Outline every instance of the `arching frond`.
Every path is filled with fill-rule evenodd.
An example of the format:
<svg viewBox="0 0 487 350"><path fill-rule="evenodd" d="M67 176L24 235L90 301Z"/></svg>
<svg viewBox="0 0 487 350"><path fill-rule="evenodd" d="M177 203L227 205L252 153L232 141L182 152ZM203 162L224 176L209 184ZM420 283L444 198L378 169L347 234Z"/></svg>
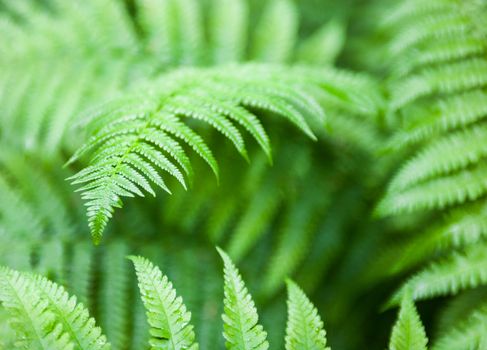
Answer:
<svg viewBox="0 0 487 350"><path fill-rule="evenodd" d="M64 288L50 281L43 277L34 277L31 287L39 290L41 297L49 302L49 310L55 315L57 322L61 325L63 330L69 337L73 345L73 349L80 350L105 350L112 349L106 338L101 332L100 328L95 326L95 320L89 316L89 314L82 304L77 303L76 297L70 297Z"/></svg>
<svg viewBox="0 0 487 350"><path fill-rule="evenodd" d="M72 158L71 163L87 153L91 155L91 164L72 178L74 184L81 184L82 197L87 201L89 223L95 242L99 242L103 231L115 208L120 206L122 197L142 196L144 192L155 193L150 183L169 191L157 168L176 178L185 188L186 184L185 176L190 174L188 159L182 145L187 144L210 165L214 172L218 174L217 162L203 138L185 123L187 118L197 119L211 126L231 141L239 153L247 158L247 152L243 136L235 124L240 124L260 145L266 153L270 155L270 147L267 135L253 110L266 110L287 119L311 137L316 138L308 125L309 118L318 118L319 123L324 124L320 117L324 113L318 102L324 96L335 100L329 104L351 103L358 108L371 103L358 96L358 91L367 88L368 83L343 74L343 85L340 76L331 71L326 71L301 68L288 69L281 67L248 65L223 69L182 71L166 76L153 86L146 96L136 95L135 99L125 98L115 103L115 109L109 104L87 121L94 134ZM355 88L350 88L349 84L355 84Z"/></svg>

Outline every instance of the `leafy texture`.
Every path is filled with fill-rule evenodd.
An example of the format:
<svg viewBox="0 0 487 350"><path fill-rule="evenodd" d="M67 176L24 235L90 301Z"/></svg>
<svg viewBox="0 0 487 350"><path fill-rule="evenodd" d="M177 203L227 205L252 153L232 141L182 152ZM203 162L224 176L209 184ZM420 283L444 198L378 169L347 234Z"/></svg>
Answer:
<svg viewBox="0 0 487 350"><path fill-rule="evenodd" d="M224 303L224 313L222 316L224 323L224 336L226 340L226 348L230 350L257 350L268 349L269 345L266 339L267 335L262 326L258 322L258 315L253 301L238 271L227 254L218 248L218 251L222 258L224 263L224 292L225 296Z"/></svg>
<svg viewBox="0 0 487 350"><path fill-rule="evenodd" d="M181 298L177 296L175 291L165 275L164 277L160 270L147 260L141 257L133 256L129 258L133 261L136 271L142 298L145 307L151 335L150 341L151 349L169 349L173 350L198 349L198 345L194 342L195 334L194 336L193 326L189 324L192 315L186 309Z"/></svg>
<svg viewBox="0 0 487 350"><path fill-rule="evenodd" d="M126 254L146 256L175 282L192 316L194 337L202 349L223 349L225 338L220 335L223 294L214 244L222 246L239 266L259 306L259 318L252 306L245 315L265 328L270 348L284 349L286 316L282 290L288 275L316 298L320 310L326 310L327 342L337 349L385 348L388 316L376 312L392 292L391 304L442 297L419 304L433 349L485 349L486 260L486 117L487 113L486 4L477 0L375 0L371 1L285 0L90 0L74 2L59 0L2 0L0 12L0 265L41 274L56 283L7 269L0 294L9 299L0 310L0 349L29 348L107 348L107 342L86 311L97 318L114 349L145 350L152 335ZM410 327L414 309L404 307L390 345L424 348L424 341L412 346L407 340L420 339L421 327ZM90 243L83 204L64 179L73 176L88 206L88 218L96 243L104 233L103 245L95 247ZM174 195L130 200L126 198L158 193L161 188ZM365 71L370 76L327 67L335 63L339 67ZM151 341L166 347L170 344L156 332ZM121 203L126 206L107 227L107 222ZM301 294L302 308L314 310ZM86 306L77 305L61 286ZM320 323L311 310L310 323ZM75 153L68 167L61 166Z"/></svg>
<svg viewBox="0 0 487 350"><path fill-rule="evenodd" d="M392 350L427 350L427 344L428 340L423 326L414 304L410 296L406 294L401 302L401 306L397 320L392 331L389 349Z"/></svg>
<svg viewBox="0 0 487 350"><path fill-rule="evenodd" d="M105 338L101 333L100 328L96 327L94 319L90 318L88 312L81 304L77 304L75 297L70 297L63 288L42 277L22 274L18 272L3 268L1 274L0 300L9 313L12 325L19 333L17 346L27 349L111 349Z"/></svg>
<svg viewBox="0 0 487 350"><path fill-rule="evenodd" d="M391 138L388 149L404 153L406 159L400 162L387 190L376 211L379 215L400 218L412 212L415 216L412 225L402 227L410 232L416 230L419 234L396 241L386 259L390 264L384 270L391 274L410 272L414 273L393 297L392 302L397 304L408 290L414 300L458 294L465 290L485 285L485 245L482 241L486 231L484 226L485 216L484 210L486 193L485 180L485 88L487 80L485 45L480 44L485 36L485 4L474 1L459 2L447 0L437 0L423 4L416 0L399 1L390 8L379 26L379 33L388 33L389 41L385 50L389 72L388 89L391 97L388 106L388 122L395 133Z"/></svg>
<svg viewBox="0 0 487 350"><path fill-rule="evenodd" d="M265 110L288 120L312 138L316 138L308 125L311 118L321 126L324 122L324 113L319 100L340 97L329 105L340 105L354 100L357 108L365 108L365 101L361 101L358 91L366 88L368 82L350 77L348 82L337 72L298 67L294 69L261 65L249 65L240 67L229 67L225 69L183 70L164 77L158 83L154 83L144 96L139 94L129 97L125 97L101 107L90 115L86 122L93 136L71 157L71 163L87 153L91 155L90 165L71 178L74 184L81 184L82 197L86 202L89 225L95 242L99 243L103 231L115 208L120 207L122 197L142 196L144 191L156 195L150 183L171 192L160 174L163 170L186 187L185 175L191 178L192 172L190 162L183 145L187 145L207 162L217 176L218 166L211 150L202 137L188 125L187 119L196 119L211 126L231 142L242 156L248 157L244 139L236 124L241 125L257 142L269 157L271 153L269 139L260 121L254 113L254 109Z"/></svg>
<svg viewBox="0 0 487 350"><path fill-rule="evenodd" d="M288 318L286 330L286 350L329 350L332 348L326 347L326 333L323 328L323 323L320 318L316 309L311 303L302 290L292 281L287 281L288 295Z"/></svg>

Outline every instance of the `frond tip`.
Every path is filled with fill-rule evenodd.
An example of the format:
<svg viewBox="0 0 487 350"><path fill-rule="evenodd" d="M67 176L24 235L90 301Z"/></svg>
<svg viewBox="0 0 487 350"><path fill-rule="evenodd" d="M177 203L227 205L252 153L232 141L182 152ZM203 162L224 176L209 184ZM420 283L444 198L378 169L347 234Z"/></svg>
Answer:
<svg viewBox="0 0 487 350"><path fill-rule="evenodd" d="M161 271L148 260L142 257L134 256L128 257L134 264L137 276L139 287L150 327L150 333L151 337L149 342L152 349L179 350L198 350L198 345L195 341L195 336L193 327L190 323L191 317L191 313L187 311L182 299L176 295L176 292L171 283L166 276L162 275Z"/></svg>
<svg viewBox="0 0 487 350"><path fill-rule="evenodd" d="M423 326L414 304L409 293L405 293L401 303L401 307L397 321L393 328L389 348L389 350L427 350L427 344L428 340Z"/></svg>
<svg viewBox="0 0 487 350"><path fill-rule="evenodd" d="M316 309L303 292L293 281L287 280L288 298L288 320L286 330L286 350L332 350L326 346L326 333L323 327L323 323Z"/></svg>
<svg viewBox="0 0 487 350"><path fill-rule="evenodd" d="M267 334L258 322L258 315L253 301L237 269L234 265L229 256L218 247L217 249L223 260L224 264L224 313L222 316L224 324L224 336L226 340L226 349L231 350L266 350L270 347L267 338Z"/></svg>

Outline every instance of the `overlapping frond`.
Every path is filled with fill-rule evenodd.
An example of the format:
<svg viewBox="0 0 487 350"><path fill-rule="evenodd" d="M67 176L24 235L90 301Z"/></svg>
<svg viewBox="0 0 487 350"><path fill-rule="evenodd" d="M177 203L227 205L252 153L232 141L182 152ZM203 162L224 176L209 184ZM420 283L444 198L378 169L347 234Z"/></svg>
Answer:
<svg viewBox="0 0 487 350"><path fill-rule="evenodd" d="M81 304L77 304L75 297L70 297L63 288L42 277L23 274L3 267L0 274L0 300L9 313L12 325L19 333L17 346L27 349L111 349L100 329L96 327L94 319L89 316L88 312Z"/></svg>
<svg viewBox="0 0 487 350"><path fill-rule="evenodd" d="M397 304L405 290L410 290L414 299L421 299L444 295L456 294L463 289L474 288L485 283L483 268L485 261L485 221L484 208L487 191L485 179L487 174L484 164L486 158L485 123L485 88L487 84L487 67L485 39L485 6L481 2L437 0L422 4L416 0L405 0L392 7L381 25L390 35L388 50L390 70L389 88L390 96L388 119L395 132L389 143L389 149L405 153L409 159L400 165L376 211L382 216L398 216L410 213L417 214L441 213L447 215L425 217L429 218L428 225L419 224L420 234L396 244L386 259L392 263L384 270L395 273L404 271L432 259L409 280L393 298Z"/></svg>
<svg viewBox="0 0 487 350"><path fill-rule="evenodd" d="M134 31L122 2L114 0L98 1L87 1L77 4L54 0L39 2L29 0L20 2L14 1L5 1L0 20L4 39L0 45L0 75L2 79L0 86L0 95L2 118L0 122L1 128L0 140L20 148L35 152L41 150L45 152L45 157L53 155L65 141L72 118L80 108L85 108L89 104L112 95L125 85L131 61L136 61L137 44ZM103 85L104 89L94 89L95 84ZM70 134L71 141L75 141L76 134Z"/></svg>
<svg viewBox="0 0 487 350"><path fill-rule="evenodd" d="M396 69L403 72L391 79L391 92L390 113L398 127L397 135L391 140L391 148L403 149L417 143L418 149L394 177L379 211L384 214L397 214L415 210L428 210L452 206L474 200L485 195L482 179L485 175L482 162L485 157L484 127L485 107L485 87L487 83L487 64L484 45L472 45L477 47L459 49L457 43L463 42L465 46L483 39L482 17L486 10L481 4L470 1L460 4L447 0L435 1L430 5L422 5L412 0L402 2L392 11L394 20L385 21L384 27L399 33L390 40L391 62L406 52L409 61L417 59L415 66Z"/></svg>

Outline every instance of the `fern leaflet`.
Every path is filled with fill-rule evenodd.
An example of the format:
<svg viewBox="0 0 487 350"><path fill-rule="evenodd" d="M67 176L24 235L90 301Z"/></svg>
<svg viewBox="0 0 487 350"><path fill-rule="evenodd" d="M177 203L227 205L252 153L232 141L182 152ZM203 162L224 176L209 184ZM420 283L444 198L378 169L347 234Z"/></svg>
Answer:
<svg viewBox="0 0 487 350"><path fill-rule="evenodd" d="M187 311L181 297L177 296L171 282L168 281L167 277L162 275L161 271L145 258L134 256L129 257L133 262L135 267L143 302L145 306L151 334L150 343L152 349L183 350L194 350L198 349L198 344L194 342L195 338L193 327L190 323L191 313Z"/></svg>
<svg viewBox="0 0 487 350"><path fill-rule="evenodd" d="M245 286L240 274L228 255L219 248L218 251L222 258L224 263L224 313L222 316L224 323L224 336L226 340L226 348L229 350L267 350L269 345L266 339L267 335L262 326L258 322L258 315L253 301Z"/></svg>
<svg viewBox="0 0 487 350"><path fill-rule="evenodd" d="M294 283L294 282L287 280L288 296L288 318L286 330L286 350L332 350L326 346L326 333L323 327L323 323L319 316L317 311L301 289Z"/></svg>

